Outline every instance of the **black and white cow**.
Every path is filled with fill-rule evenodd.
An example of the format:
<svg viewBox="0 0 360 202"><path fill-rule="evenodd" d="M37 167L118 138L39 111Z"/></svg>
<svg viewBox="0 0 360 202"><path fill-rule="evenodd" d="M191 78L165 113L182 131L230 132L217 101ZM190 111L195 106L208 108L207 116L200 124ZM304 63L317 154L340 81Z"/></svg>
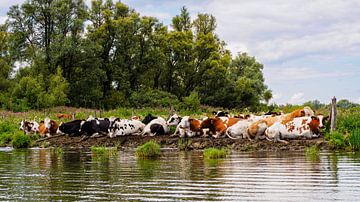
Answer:
<svg viewBox="0 0 360 202"><path fill-rule="evenodd" d="M163 135L168 133L169 132L169 128L166 122L166 120L161 117L157 117L153 116L150 114L148 114L144 119L142 122L146 125L141 135L145 135L149 134L150 136L159 135Z"/></svg>
<svg viewBox="0 0 360 202"><path fill-rule="evenodd" d="M216 117L228 117L229 113L228 112L220 111L214 111L212 112L215 116Z"/></svg>
<svg viewBox="0 0 360 202"><path fill-rule="evenodd" d="M80 133L84 134L88 136L95 137L99 135L105 135L109 132L108 131L110 124L110 120L106 118L102 120L94 119L88 120L83 122L81 125L80 129Z"/></svg>
<svg viewBox="0 0 360 202"><path fill-rule="evenodd" d="M58 134L66 134L72 136L80 136L81 134L80 129L82 124L85 123L85 120L72 120L74 121L67 122L65 123L61 122L58 128L57 133Z"/></svg>
<svg viewBox="0 0 360 202"><path fill-rule="evenodd" d="M19 129L24 131L24 133L28 135L29 134L35 133L39 132L39 125L36 121L32 121L22 120L20 124L20 128Z"/></svg>
<svg viewBox="0 0 360 202"><path fill-rule="evenodd" d="M136 135L140 135L140 134L143 130L145 126L145 124L138 120L136 120L132 119L132 120L122 119L116 118L115 120L111 121L109 128L109 137L112 138L116 136L131 135L131 134Z"/></svg>

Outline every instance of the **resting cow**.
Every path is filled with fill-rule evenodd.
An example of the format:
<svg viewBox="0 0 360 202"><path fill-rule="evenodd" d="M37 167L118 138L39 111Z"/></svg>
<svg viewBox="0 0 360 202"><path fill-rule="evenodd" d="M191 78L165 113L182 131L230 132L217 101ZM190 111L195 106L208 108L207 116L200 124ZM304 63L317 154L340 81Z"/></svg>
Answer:
<svg viewBox="0 0 360 202"><path fill-rule="evenodd" d="M111 124L109 127L109 137L112 138L116 136L129 135L133 134L134 135L139 135L143 130L145 126L145 124L138 120L122 120L118 118L116 118Z"/></svg>
<svg viewBox="0 0 360 202"><path fill-rule="evenodd" d="M58 128L57 133L58 134L66 134L72 136L79 136L81 135L80 130L82 123L86 122L83 120L72 120L74 121L67 122L65 123L61 122Z"/></svg>
<svg viewBox="0 0 360 202"><path fill-rule="evenodd" d="M324 118L323 114L318 116L304 117L295 118L287 123L277 122L265 130L266 139L270 140L274 140L275 142L280 141L278 142L289 143L282 139L293 139L303 137L309 139L317 137L320 135L320 129L324 127L323 121L329 117Z"/></svg>
<svg viewBox="0 0 360 202"><path fill-rule="evenodd" d="M209 118L202 121L201 125L201 129L209 129L210 135L211 135L216 138L218 138L225 133L226 128L227 128L223 121L220 118L216 117L214 118Z"/></svg>
<svg viewBox="0 0 360 202"><path fill-rule="evenodd" d="M20 128L19 129L24 131L24 133L28 135L34 133L38 132L39 131L38 127L39 129L39 124L35 121L30 121L22 120L20 124Z"/></svg>
<svg viewBox="0 0 360 202"><path fill-rule="evenodd" d="M82 124L80 128L80 133L84 134L88 136L95 137L99 135L106 135L108 132L110 121L110 120L106 118L102 120L94 119L89 119L83 123Z"/></svg>
<svg viewBox="0 0 360 202"><path fill-rule="evenodd" d="M169 128L166 122L166 120L161 117L157 117L153 116L150 114L148 114L144 119L142 122L146 125L141 135L145 135L149 134L150 136L159 135L163 135L168 133L169 132Z"/></svg>

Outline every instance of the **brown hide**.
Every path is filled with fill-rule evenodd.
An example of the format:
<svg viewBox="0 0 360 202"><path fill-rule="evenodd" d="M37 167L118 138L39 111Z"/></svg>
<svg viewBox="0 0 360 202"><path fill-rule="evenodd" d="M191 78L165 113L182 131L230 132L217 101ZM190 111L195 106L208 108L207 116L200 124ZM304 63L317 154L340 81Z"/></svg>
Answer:
<svg viewBox="0 0 360 202"><path fill-rule="evenodd" d="M226 127L224 123L220 118L216 117L214 118L209 118L203 121L202 121L201 125L201 129L209 129L212 135L215 135L217 131L218 132L223 135L226 130Z"/></svg>

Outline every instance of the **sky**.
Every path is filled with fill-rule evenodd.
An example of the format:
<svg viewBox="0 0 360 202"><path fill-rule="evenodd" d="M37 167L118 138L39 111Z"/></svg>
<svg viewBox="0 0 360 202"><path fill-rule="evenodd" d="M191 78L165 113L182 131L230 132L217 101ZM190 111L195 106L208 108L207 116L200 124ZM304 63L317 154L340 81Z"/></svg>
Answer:
<svg viewBox="0 0 360 202"><path fill-rule="evenodd" d="M217 27L216 32L220 39L226 42L228 48L234 57L239 52L246 52L264 65L265 84L273 91L273 99L269 102L274 102L278 104L301 104L310 100L317 100L328 104L334 95L339 99L346 99L360 104L360 1L355 0L232 0L123 0L121 1L143 15L156 17L166 25L170 25L172 17L179 14L181 6L186 6L194 20L198 13L208 13L214 15L217 21ZM6 13L11 5L24 2L24 0L0 0L0 24L6 20Z"/></svg>

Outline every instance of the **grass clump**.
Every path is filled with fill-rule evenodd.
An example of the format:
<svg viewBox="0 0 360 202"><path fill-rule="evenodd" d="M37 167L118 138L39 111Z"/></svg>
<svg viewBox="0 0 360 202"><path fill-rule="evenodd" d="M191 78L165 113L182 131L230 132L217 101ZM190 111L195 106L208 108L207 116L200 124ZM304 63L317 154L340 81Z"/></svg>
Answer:
<svg viewBox="0 0 360 202"><path fill-rule="evenodd" d="M341 133L337 131L334 131L334 132L326 134L325 139L326 139L330 142L328 142L329 146L333 149L344 149L346 146L346 141L345 136Z"/></svg>
<svg viewBox="0 0 360 202"><path fill-rule="evenodd" d="M313 146L307 147L305 149L305 154L306 158L307 158L313 161L319 160L319 150L314 144Z"/></svg>
<svg viewBox="0 0 360 202"><path fill-rule="evenodd" d="M110 148L102 146L93 146L89 149L91 149L92 154L102 156L102 155L105 156L105 155L109 156L113 156L117 154L117 148Z"/></svg>
<svg viewBox="0 0 360 202"><path fill-rule="evenodd" d="M191 139L179 138L178 143L178 147L180 151L184 151L189 150L192 143L192 140Z"/></svg>
<svg viewBox="0 0 360 202"><path fill-rule="evenodd" d="M225 158L227 154L226 150L224 149L210 148L208 148L204 150L203 153L205 159L216 159Z"/></svg>
<svg viewBox="0 0 360 202"><path fill-rule="evenodd" d="M353 151L356 151L360 149L360 129L357 129L355 130L351 133L350 134L348 137L349 146L350 146Z"/></svg>
<svg viewBox="0 0 360 202"><path fill-rule="evenodd" d="M136 152L136 156L140 157L141 158L154 158L160 156L160 145L156 142L153 140L150 141L142 145L137 147Z"/></svg>
<svg viewBox="0 0 360 202"><path fill-rule="evenodd" d="M9 142L10 144L13 138L13 134L12 133L8 133L8 132L6 133L2 133L0 136L0 146L5 146L9 144Z"/></svg>
<svg viewBox="0 0 360 202"><path fill-rule="evenodd" d="M27 135L20 133L15 133L12 140L12 146L15 148L27 148L31 146L31 138Z"/></svg>

